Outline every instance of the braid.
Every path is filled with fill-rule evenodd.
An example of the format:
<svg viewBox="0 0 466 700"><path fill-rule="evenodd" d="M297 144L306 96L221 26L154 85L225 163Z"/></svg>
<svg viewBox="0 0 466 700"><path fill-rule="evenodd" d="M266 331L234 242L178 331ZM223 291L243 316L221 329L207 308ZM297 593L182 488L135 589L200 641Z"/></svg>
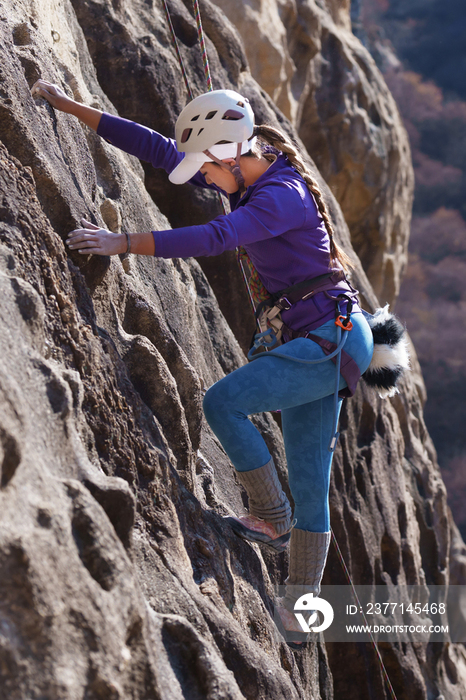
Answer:
<svg viewBox="0 0 466 700"><path fill-rule="evenodd" d="M330 242L330 262L338 262L346 273L354 266L351 260L334 239L334 230L330 218L327 206L317 183L313 178L311 173L304 161L300 153L293 143L283 132L269 125L255 126L254 133L262 143L259 147L260 152L254 155L267 155L268 149L267 145L285 154L288 158L291 164L299 173L305 181L309 191L313 196L323 220L329 236Z"/></svg>

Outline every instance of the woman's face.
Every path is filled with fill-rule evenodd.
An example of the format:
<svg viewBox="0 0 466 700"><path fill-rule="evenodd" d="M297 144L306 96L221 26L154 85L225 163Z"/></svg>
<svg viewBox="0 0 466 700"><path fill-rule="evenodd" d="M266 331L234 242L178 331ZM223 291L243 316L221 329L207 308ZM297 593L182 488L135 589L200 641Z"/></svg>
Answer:
<svg viewBox="0 0 466 700"><path fill-rule="evenodd" d="M200 169L201 174L205 177L207 184L214 184L227 193L232 194L238 191L239 187L234 176L227 167L224 168L213 162L205 162ZM234 159L228 159L224 162L229 165L234 165Z"/></svg>

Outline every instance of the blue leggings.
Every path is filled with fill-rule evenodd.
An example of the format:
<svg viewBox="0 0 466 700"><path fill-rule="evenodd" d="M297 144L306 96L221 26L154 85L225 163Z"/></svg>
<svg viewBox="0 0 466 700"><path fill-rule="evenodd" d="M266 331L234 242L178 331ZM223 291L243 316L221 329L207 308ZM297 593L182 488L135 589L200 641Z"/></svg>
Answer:
<svg viewBox="0 0 466 700"><path fill-rule="evenodd" d="M328 497L332 456L328 449L333 427L333 408L335 380L335 365L331 360L315 365L305 365L274 356L274 350L265 356L241 367L214 384L207 392L204 399L204 411L207 420L237 471L250 471L265 465L271 457L263 438L248 418L250 414L281 409L283 435L288 466L289 484L295 504L294 516L297 520L296 528L317 532L328 532L330 528ZM372 333L363 315L355 312L352 316L353 328L348 334L344 350L357 362L362 374L366 370L372 357L373 347ZM310 339L298 338L279 347L276 351L306 360L324 357L323 349ZM336 343L336 328L333 319L311 332ZM340 376L340 389L346 387L346 381Z"/></svg>

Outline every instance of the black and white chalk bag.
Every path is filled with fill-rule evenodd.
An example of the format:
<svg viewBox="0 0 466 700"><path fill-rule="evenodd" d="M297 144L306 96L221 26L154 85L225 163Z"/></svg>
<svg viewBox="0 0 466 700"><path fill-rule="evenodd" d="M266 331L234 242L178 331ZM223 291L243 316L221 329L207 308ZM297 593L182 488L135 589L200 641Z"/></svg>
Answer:
<svg viewBox="0 0 466 700"><path fill-rule="evenodd" d="M408 344L405 327L395 315L389 312L389 304L376 310L374 314L363 311L372 331L374 342L374 353L369 367L363 375L365 382L377 391L382 398L391 397L400 392L396 385L404 372L410 368Z"/></svg>

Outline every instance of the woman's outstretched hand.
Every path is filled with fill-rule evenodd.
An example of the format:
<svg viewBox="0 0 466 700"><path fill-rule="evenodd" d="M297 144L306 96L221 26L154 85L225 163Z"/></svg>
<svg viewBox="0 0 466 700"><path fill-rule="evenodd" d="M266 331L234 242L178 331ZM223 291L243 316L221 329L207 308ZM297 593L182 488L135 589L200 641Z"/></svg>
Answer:
<svg viewBox="0 0 466 700"><path fill-rule="evenodd" d="M32 96L40 96L47 100L54 108L64 112L70 113L73 105L75 104L73 100L67 96L63 90L56 85L44 80L40 79L33 85L31 92Z"/></svg>
<svg viewBox="0 0 466 700"><path fill-rule="evenodd" d="M47 100L53 108L75 116L92 129L97 131L102 115L102 111L75 101L67 96L63 90L56 85L42 79L40 79L32 86L31 93L33 97L39 96Z"/></svg>
<svg viewBox="0 0 466 700"><path fill-rule="evenodd" d="M114 233L99 227L81 218L81 222L84 228L73 230L68 236L66 243L71 250L75 250L82 254L109 255L113 255L125 253L127 249L127 239L125 234Z"/></svg>

